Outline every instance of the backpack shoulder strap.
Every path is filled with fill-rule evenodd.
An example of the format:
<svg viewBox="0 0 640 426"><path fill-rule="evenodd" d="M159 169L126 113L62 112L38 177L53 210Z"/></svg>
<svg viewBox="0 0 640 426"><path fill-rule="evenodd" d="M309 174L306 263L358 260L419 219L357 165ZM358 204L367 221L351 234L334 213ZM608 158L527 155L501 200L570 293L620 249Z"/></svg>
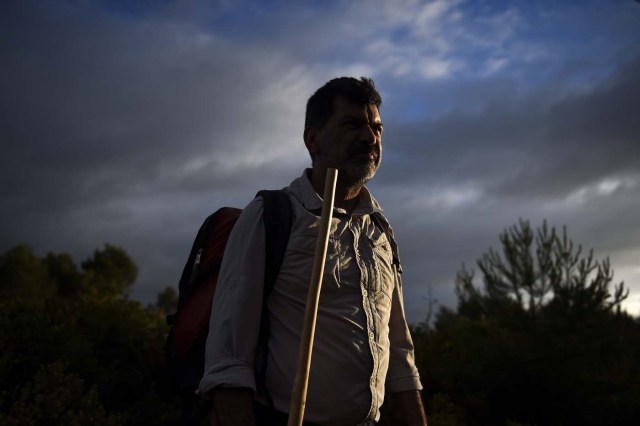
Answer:
<svg viewBox="0 0 640 426"><path fill-rule="evenodd" d="M266 301L272 290L284 257L285 251L288 244L292 221L292 212L291 203L288 195L282 190L261 190L257 195L263 198L263 220L265 227L265 248L266 252L265 273L265 283L264 300Z"/></svg>
<svg viewBox="0 0 640 426"><path fill-rule="evenodd" d="M258 356L256 360L256 384L258 392L266 398L270 405L273 405L271 398L265 386L265 378L268 360L268 352L267 348L270 328L268 311L265 305L274 287L284 257L290 234L292 222L292 206L288 195L282 190L262 190L257 193L263 200L263 220L265 228L265 272L263 296L263 305L258 342Z"/></svg>
<svg viewBox="0 0 640 426"><path fill-rule="evenodd" d="M399 273L402 273L402 268L400 260L399 249L396 241L394 235L393 230L387 220L382 214L378 212L371 213L371 217L375 225L386 235L392 250L393 259L393 263L396 267Z"/></svg>

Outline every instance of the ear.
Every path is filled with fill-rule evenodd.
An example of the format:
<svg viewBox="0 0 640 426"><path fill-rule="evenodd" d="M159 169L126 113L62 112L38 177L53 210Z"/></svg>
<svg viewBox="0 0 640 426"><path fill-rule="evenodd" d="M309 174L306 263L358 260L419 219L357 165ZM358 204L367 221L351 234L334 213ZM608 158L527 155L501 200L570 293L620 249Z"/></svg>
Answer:
<svg viewBox="0 0 640 426"><path fill-rule="evenodd" d="M303 137L305 145L307 149L312 157L314 156L318 149L318 129L312 126L309 126L304 129Z"/></svg>

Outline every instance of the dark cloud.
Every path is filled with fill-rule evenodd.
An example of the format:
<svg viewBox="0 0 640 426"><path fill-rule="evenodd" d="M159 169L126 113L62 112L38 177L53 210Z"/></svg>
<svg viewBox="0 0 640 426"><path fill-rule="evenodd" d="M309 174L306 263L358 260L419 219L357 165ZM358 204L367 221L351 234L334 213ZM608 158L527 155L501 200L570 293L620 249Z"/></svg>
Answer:
<svg viewBox="0 0 640 426"><path fill-rule="evenodd" d="M578 92L561 85L530 93L504 97L504 91L485 92L483 108L478 109L463 105L436 119L410 122L396 128L391 124L385 130L385 163L373 187L384 205L391 206L389 213L402 244L408 292L412 301L407 306L417 316L426 310L429 285L431 295L445 305L455 305L453 290L455 274L463 262L470 266L490 247L499 248L498 234L522 218L531 220L532 226L540 226L544 220L559 229L568 224L569 236L586 248L595 248L597 257L624 256L640 246L640 195L640 125L634 106L640 104L640 84L636 81L640 71L640 56L633 60L622 64L607 78L594 87ZM632 291L637 291L638 282L626 280ZM497 90L511 85L489 84Z"/></svg>
<svg viewBox="0 0 640 426"><path fill-rule="evenodd" d="M636 77L640 71L640 58L619 68L611 77L585 93L564 93L564 87L551 88L513 99L502 96L503 92L491 94L481 111L469 112L464 106L434 120L405 124L386 133L387 147L395 156L392 160L405 166L384 171L386 179L406 183L408 178L416 182L440 182L472 180L484 183L488 190L498 195L511 195L524 197L562 195L586 183L597 181L609 175L631 174L640 172L638 136L640 132L640 123L637 119L634 106L640 102L640 86Z"/></svg>
<svg viewBox="0 0 640 426"><path fill-rule="evenodd" d="M4 153L0 162L3 196L0 205L1 237L4 248L24 240L40 250L70 251L82 257L106 241L124 245L141 265L141 287L147 287L147 297L156 293L159 277L176 276L183 254L198 223L216 206L231 203L242 205L255 193L255 175L260 174L264 185L282 184L306 162L298 124L293 134L290 123L281 117L303 116L303 112L271 95L285 85L282 95L302 104L304 74L277 53L241 47L182 22L159 19L142 22L94 9L52 8L26 3L5 9L0 41L2 51L0 117ZM169 251L175 257L168 263L161 253ZM289 160L298 153L299 162ZM163 285L175 281L163 279Z"/></svg>
<svg viewBox="0 0 640 426"><path fill-rule="evenodd" d="M80 21L73 16L43 16L36 20L30 13L25 16L16 16L4 31L22 43L5 43L2 53L8 66L2 68L3 96L2 104L3 136L7 147L4 166L11 168L13 186L23 188L32 182L21 164L28 164L76 188L79 194L85 187L88 193L108 182L120 191L130 183L151 182L168 172L179 170L190 159L203 158L207 166L224 181L225 175L236 171L225 170L225 160L249 151L268 150L270 141L264 134L264 129L277 128L278 115L267 100L260 100L271 83L270 78L280 65L265 60L262 68L254 68L252 60L263 61L267 53L240 50L212 36L160 21L144 25L115 19L109 15L85 16ZM196 177L186 175L185 179L190 186Z"/></svg>
<svg viewBox="0 0 640 426"><path fill-rule="evenodd" d="M207 214L223 205L245 206L258 189L286 186L309 162L301 140L304 102L312 91L337 73L373 73L384 95L385 151L382 171L370 185L396 227L405 267L407 307L412 322L424 318L428 291L443 304L454 305L453 284L456 271L464 261L470 266L490 246L497 246L499 232L522 217L539 226L545 218L558 228L566 223L573 238L603 255L623 257L622 270L633 273L629 256L640 248L640 162L640 130L635 111L640 99L638 48L628 44L632 26L617 10L615 22L623 22L624 54L607 63L605 56L577 57L565 45L552 51L554 75L543 73L542 45L514 38L524 17L510 10L470 27L458 24L468 12L460 2L442 9L407 3L408 10L380 3L360 10L361 25L353 20L357 9L315 5L271 9L259 2L249 2L247 11L229 2L199 2L195 10L178 1L149 6L147 2L47 3L23 1L0 5L0 121L2 198L0 202L0 250L25 241L40 251L69 251L79 260L106 241L124 246L142 269L133 295L149 302L162 287L176 282L198 226ZM485 59L457 57L453 40L468 42L461 51L500 54L496 64L519 64L515 71L486 75ZM443 54L433 60L459 78L421 76L421 66L439 70L421 56L424 52ZM505 20L509 27L486 37L464 29L479 28L486 34ZM347 38L360 47L356 52L340 41ZM407 64L406 75L398 71L397 64Z"/></svg>

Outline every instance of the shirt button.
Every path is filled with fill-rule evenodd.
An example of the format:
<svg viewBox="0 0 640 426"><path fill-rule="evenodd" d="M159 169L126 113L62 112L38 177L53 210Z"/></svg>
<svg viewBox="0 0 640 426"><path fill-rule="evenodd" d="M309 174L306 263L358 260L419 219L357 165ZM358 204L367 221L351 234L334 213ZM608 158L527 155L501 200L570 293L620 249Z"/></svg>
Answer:
<svg viewBox="0 0 640 426"><path fill-rule="evenodd" d="M370 341L371 340L375 339L374 338L374 333L370 331L369 334Z"/></svg>
<svg viewBox="0 0 640 426"><path fill-rule="evenodd" d="M365 296L366 297L368 293L366 289L363 289L363 296Z"/></svg>

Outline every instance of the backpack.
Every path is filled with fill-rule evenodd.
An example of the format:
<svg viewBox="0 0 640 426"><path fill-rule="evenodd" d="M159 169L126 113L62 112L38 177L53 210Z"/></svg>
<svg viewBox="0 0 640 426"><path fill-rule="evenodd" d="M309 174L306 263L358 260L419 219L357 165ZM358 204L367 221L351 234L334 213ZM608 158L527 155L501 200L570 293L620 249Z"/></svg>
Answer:
<svg viewBox="0 0 640 426"><path fill-rule="evenodd" d="M179 299L176 313L167 317L167 323L171 326L167 339L165 348L168 374L173 386L183 397L183 405L180 416L180 424L187 425L196 424L209 414L210 404L195 394L204 369L205 348L213 300L219 272L229 235L242 210L237 208L223 207L207 217L198 232L179 282ZM278 274L289 238L292 219L292 210L288 195L282 190L267 191L263 190L256 195L263 198L263 220L265 227L265 288L263 302L269 296ZM260 329L258 347L265 348L268 337L268 314L263 310ZM260 362L256 379L259 388L263 382L267 358L263 355Z"/></svg>

